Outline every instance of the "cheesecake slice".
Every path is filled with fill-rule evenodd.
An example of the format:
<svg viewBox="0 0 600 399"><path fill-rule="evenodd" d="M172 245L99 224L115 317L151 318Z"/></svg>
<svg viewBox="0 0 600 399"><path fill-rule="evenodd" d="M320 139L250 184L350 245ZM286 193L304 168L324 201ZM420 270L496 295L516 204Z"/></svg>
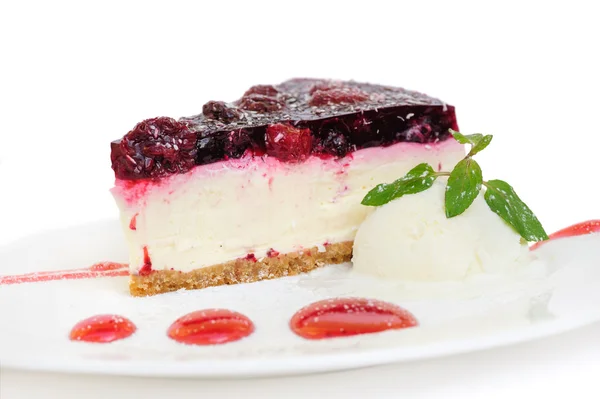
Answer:
<svg viewBox="0 0 600 399"><path fill-rule="evenodd" d="M323 265L345 262L351 260L353 240L358 227L372 209L361 205L362 198L376 184L393 181L419 163L426 162L439 168L451 169L464 155L464 148L451 137L449 129L458 129L454 107L423 94L403 89L363 83L307 79L293 79L275 86L263 85L252 87L236 102L210 101L204 105L201 114L177 120L165 117L143 120L121 139L111 144L111 159L116 181L112 192L120 211L120 219L130 253L130 293L138 297L183 289L196 289L218 285L244 283L307 272Z"/></svg>

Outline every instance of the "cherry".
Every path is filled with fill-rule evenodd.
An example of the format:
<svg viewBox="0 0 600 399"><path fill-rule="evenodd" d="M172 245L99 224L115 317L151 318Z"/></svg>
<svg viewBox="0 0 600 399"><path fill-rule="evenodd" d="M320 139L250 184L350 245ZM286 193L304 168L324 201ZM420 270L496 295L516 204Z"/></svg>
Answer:
<svg viewBox="0 0 600 399"><path fill-rule="evenodd" d="M269 125L266 130L266 146L268 155L276 157L285 162L300 162L306 159L310 155L312 144L312 136L309 129L300 129L286 123L279 123L277 124Z"/></svg>
<svg viewBox="0 0 600 399"><path fill-rule="evenodd" d="M292 79L277 85L256 85L247 90L241 99L232 104L221 101L210 101L204 105L201 114L177 120L165 117L149 119L140 123L122 139L111 143L111 158L116 177L123 180L157 179L173 174L187 172L194 166L243 157L245 153L260 156L266 153L287 162L301 162L311 155L342 157L353 151L374 146L385 146L400 142L435 143L450 138L448 128L458 129L454 108L423 94L403 89L349 81L345 82L316 79ZM297 136L290 134L280 143L274 141L272 126L289 126L310 133Z"/></svg>
<svg viewBox="0 0 600 399"><path fill-rule="evenodd" d="M240 100L239 107L245 110L266 113L280 110L285 106L281 101L276 98L264 95L258 94L250 94L252 95L245 96Z"/></svg>
<svg viewBox="0 0 600 399"><path fill-rule="evenodd" d="M111 155L115 172L121 179L136 179L142 177L161 177L175 173L185 173L195 165L196 145L196 134L190 130L186 124L167 117L160 117L145 120L137 124L120 142L118 151L114 151Z"/></svg>
<svg viewBox="0 0 600 399"><path fill-rule="evenodd" d="M246 130L240 129L241 130L233 131L229 132L228 137L225 141L224 146L224 151L226 155L231 158L240 158L245 152L252 144L252 141Z"/></svg>
<svg viewBox="0 0 600 399"><path fill-rule="evenodd" d="M224 101L210 101L203 105L202 113L205 117L227 123L238 120L242 117L241 111L235 107L227 105Z"/></svg>
<svg viewBox="0 0 600 399"><path fill-rule="evenodd" d="M318 90L314 91L308 103L312 106L319 106L333 104L357 104L369 99L369 95L360 89L348 87L344 87L340 88L331 88L324 90Z"/></svg>
<svg viewBox="0 0 600 399"><path fill-rule="evenodd" d="M313 94L317 91L327 91L327 90L343 88L344 86L343 82L339 81L335 81L329 80L331 81L324 81L316 83L315 83L309 91L309 94Z"/></svg>
<svg viewBox="0 0 600 399"><path fill-rule="evenodd" d="M329 130L325 132L325 137L322 141L322 145L324 152L334 155L338 157L343 157L348 153L350 149L350 145L346 136L342 133L338 131L334 130Z"/></svg>
<svg viewBox="0 0 600 399"><path fill-rule="evenodd" d="M249 95L257 94L271 97L275 97L279 93L278 91L274 86L270 85L256 85L254 86L253 86L244 93L244 97L251 96Z"/></svg>

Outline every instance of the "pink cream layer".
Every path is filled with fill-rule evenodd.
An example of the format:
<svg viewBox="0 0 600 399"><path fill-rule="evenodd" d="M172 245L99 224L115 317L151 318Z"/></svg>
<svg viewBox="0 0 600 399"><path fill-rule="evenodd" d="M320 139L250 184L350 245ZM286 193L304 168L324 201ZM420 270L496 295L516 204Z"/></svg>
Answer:
<svg viewBox="0 0 600 399"><path fill-rule="evenodd" d="M129 205L134 205L144 198L151 191L157 190L163 187L173 187L186 184L190 179L201 179L205 176L215 175L227 169L236 170L263 170L265 179L272 181L275 175L279 172L287 173L299 164L286 163L268 155L256 156L249 153L240 158L221 161L209 164L195 166L189 173L172 175L158 179L125 180L115 179L115 186L110 192L122 199ZM302 163L314 166L316 170L333 171L338 174L344 174L346 169L356 161L360 162L371 159L381 159L388 163L408 158L412 159L424 157L433 153L440 154L447 152L454 154L458 152L462 153L464 147L451 138L440 143L428 144L401 142L387 147L375 147L358 150L342 158L312 156ZM441 161L431 166L438 171L445 167Z"/></svg>

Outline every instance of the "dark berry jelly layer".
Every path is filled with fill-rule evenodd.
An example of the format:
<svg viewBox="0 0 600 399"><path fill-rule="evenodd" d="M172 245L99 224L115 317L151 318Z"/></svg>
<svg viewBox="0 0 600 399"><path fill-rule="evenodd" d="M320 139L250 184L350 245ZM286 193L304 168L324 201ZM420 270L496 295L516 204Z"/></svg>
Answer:
<svg viewBox="0 0 600 399"><path fill-rule="evenodd" d="M250 155L255 156L273 156L285 162L302 162L312 155L331 157L343 157L348 153L363 148L389 145L400 142L433 143L450 138L449 129L458 129L454 108L424 94L399 88L348 81L336 81L313 79L292 79L278 85L257 85L248 89L240 99L232 103L211 100L203 106L201 114L176 120L166 117L153 118L140 122L120 140L111 143L111 161L117 178L128 180L158 178L177 173L185 173L194 166Z"/></svg>

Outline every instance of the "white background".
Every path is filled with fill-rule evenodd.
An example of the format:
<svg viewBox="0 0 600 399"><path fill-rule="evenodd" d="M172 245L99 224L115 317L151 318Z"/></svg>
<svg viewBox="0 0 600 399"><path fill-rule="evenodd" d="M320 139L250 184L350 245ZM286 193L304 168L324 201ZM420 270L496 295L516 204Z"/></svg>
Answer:
<svg viewBox="0 0 600 399"><path fill-rule="evenodd" d="M456 106L462 132L494 133L494 143L478 157L486 177L508 180L550 231L578 221L600 217L598 185L600 130L600 22L592 2L431 2L370 1L362 2L257 2L149 2L25 2L0 4L0 242L6 242L35 231L117 216L108 190L114 182L109 159L109 142L123 135L143 118L165 115L176 117L198 113L206 100L235 100L253 83L276 83L291 77L328 77L402 86L431 94ZM600 367L599 325L569 334L521 346L415 364L306 378L229 382L181 382L47 376L2 371L0 379L1 399L28 397L69 397L66 390L90 388L89 398L99 396L114 388L114 398L127 392L143 392L146 398L163 395L168 390L178 386L181 397L198 397L207 392L225 394L237 389L268 398L271 391L280 396L283 386L305 398L307 386L329 396L396 397L409 393L413 397L535 397L560 393L579 398L600 396L597 378Z"/></svg>

